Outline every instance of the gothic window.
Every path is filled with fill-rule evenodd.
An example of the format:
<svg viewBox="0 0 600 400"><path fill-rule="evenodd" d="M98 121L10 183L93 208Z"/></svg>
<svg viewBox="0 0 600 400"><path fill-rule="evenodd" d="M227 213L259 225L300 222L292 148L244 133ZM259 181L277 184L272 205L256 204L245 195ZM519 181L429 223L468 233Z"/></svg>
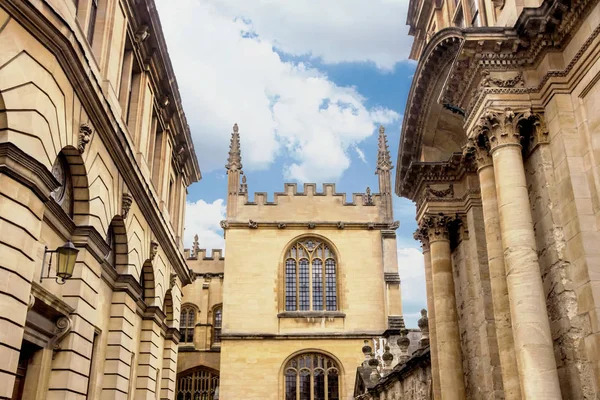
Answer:
<svg viewBox="0 0 600 400"><path fill-rule="evenodd" d="M329 357L322 354L314 353L306 353L297 356L288 362L284 370L285 378L285 400L339 400L339 369L335 362Z"/></svg>
<svg viewBox="0 0 600 400"><path fill-rule="evenodd" d="M216 307L215 306L213 313L213 345L215 345L220 344L221 340L222 318L222 306L220 305Z"/></svg>
<svg viewBox="0 0 600 400"><path fill-rule="evenodd" d="M215 400L218 392L219 380L219 376L216 374L206 369L200 367L188 372L182 373L177 379L176 394L177 392L176 400Z"/></svg>
<svg viewBox="0 0 600 400"><path fill-rule="evenodd" d="M192 307L188 306L182 308L180 322L181 343L193 343L195 323L196 321L196 310Z"/></svg>
<svg viewBox="0 0 600 400"><path fill-rule="evenodd" d="M336 257L332 250L321 240L314 238L303 238L292 245L286 254L285 265L285 311L337 311L337 290Z"/></svg>
<svg viewBox="0 0 600 400"><path fill-rule="evenodd" d="M51 193L51 196L61 207L69 217L73 217L72 203L73 199L73 189L69 165L64 154L61 152L57 157L52 168L52 174L61 185Z"/></svg>

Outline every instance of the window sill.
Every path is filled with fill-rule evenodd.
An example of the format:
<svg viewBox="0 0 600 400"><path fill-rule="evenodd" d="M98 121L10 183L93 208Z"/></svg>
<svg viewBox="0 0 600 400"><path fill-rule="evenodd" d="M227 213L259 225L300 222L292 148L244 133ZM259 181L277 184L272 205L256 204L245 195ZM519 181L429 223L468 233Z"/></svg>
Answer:
<svg viewBox="0 0 600 400"><path fill-rule="evenodd" d="M196 350L194 345L190 343L180 343L178 347L178 351L183 352L191 352Z"/></svg>
<svg viewBox="0 0 600 400"><path fill-rule="evenodd" d="M345 318L346 314L339 311L286 311L278 314L278 318Z"/></svg>

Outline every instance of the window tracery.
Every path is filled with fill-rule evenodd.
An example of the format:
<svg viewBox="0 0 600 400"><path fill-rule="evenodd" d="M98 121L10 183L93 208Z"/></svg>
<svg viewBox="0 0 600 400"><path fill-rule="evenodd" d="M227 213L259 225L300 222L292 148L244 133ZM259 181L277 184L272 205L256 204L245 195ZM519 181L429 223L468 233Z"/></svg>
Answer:
<svg viewBox="0 0 600 400"><path fill-rule="evenodd" d="M325 355L317 353L305 353L297 356L290 360L287 364L284 371L285 383L285 400L339 400L339 369L335 361Z"/></svg>
<svg viewBox="0 0 600 400"><path fill-rule="evenodd" d="M181 311L180 326L181 339L180 340L181 343L193 343L194 336L194 332L196 320L196 311L193 307L189 306L184 306Z"/></svg>
<svg viewBox="0 0 600 400"><path fill-rule="evenodd" d="M321 240L314 238L304 238L294 243L286 253L285 266L285 311L334 311L338 310L337 299L337 265L335 253Z"/></svg>
<svg viewBox="0 0 600 400"><path fill-rule="evenodd" d="M218 392L219 380L219 375L215 374L208 370L203 368L199 368L187 373L185 373L178 377L176 391L177 395L176 400L213 400Z"/></svg>

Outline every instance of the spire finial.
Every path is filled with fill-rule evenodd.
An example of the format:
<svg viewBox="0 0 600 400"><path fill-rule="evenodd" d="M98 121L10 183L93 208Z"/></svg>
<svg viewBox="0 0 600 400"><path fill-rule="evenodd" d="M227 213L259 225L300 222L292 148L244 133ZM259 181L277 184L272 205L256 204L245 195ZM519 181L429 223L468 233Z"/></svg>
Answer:
<svg viewBox="0 0 600 400"><path fill-rule="evenodd" d="M199 238L197 234L194 236L193 247L193 253L194 257L197 257L199 248L199 242L198 240Z"/></svg>
<svg viewBox="0 0 600 400"><path fill-rule="evenodd" d="M378 153L376 174L380 171L390 171L393 167L389 150L387 142L387 138L385 134L385 128L381 125L379 129L378 146Z"/></svg>
<svg viewBox="0 0 600 400"><path fill-rule="evenodd" d="M239 130L237 123L233 127L233 131L231 135L230 147L229 151L228 162L225 166L227 170L240 170L242 169L240 145Z"/></svg>

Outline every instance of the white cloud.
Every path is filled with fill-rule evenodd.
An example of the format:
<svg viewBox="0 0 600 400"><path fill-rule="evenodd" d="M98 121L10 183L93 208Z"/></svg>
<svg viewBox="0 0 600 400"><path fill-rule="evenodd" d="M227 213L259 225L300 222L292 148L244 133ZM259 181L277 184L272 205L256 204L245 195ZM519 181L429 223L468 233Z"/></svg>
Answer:
<svg viewBox="0 0 600 400"><path fill-rule="evenodd" d="M322 72L303 63L283 61L273 48L275 44L295 54L311 51L315 54L322 54L325 60L340 60L341 53L356 54L357 59L347 56L348 60L358 61L372 56L361 51L372 46L373 54L391 54L392 50L378 47L380 41L386 41L386 29L379 29L377 34L365 31L382 23L374 20L383 16L401 26L400 10L393 19L387 13L401 9L405 0L377 0L373 3L354 0L349 4L344 0L324 2L313 0L302 2L284 1L178 0L175 7L172 1L157 0L161 19L194 139L201 168L205 172L222 168L226 161L231 125L239 123L244 166L249 170L268 168L277 155L285 155L288 162L284 167L284 178L301 181L332 181L340 177L350 164L348 150L373 134L379 124L391 124L399 119L397 112L379 107L367 108L365 99L355 88L337 86ZM328 18L323 7L329 8L338 17ZM308 50L295 47L304 42ZM382 62L387 56L376 62L382 65L394 65ZM405 33L398 33L395 37L405 37ZM326 47L334 53L325 54ZM352 28L342 34L351 24Z"/></svg>
<svg viewBox="0 0 600 400"><path fill-rule="evenodd" d="M412 41L405 22L409 0L299 0L295 1L275 0L250 1L245 0L210 0L217 10L232 18L241 16L250 21L254 30L284 52L296 55L308 55L321 58L325 63L354 62L374 62L379 68L390 69L398 62L407 59Z"/></svg>
<svg viewBox="0 0 600 400"><path fill-rule="evenodd" d="M184 244L186 248L192 248L193 238L197 233L200 248L211 249L224 249L224 242L223 233L220 225L220 221L225 219L226 207L223 199L218 199L212 203L208 203L203 200L199 200L196 202L187 202L185 220Z"/></svg>
<svg viewBox="0 0 600 400"><path fill-rule="evenodd" d="M423 256L421 250L417 248L398 248L398 265L401 282L403 309L406 325L410 327L417 327L417 321L420 317L419 311L423 308L427 308L427 301L424 264Z"/></svg>

